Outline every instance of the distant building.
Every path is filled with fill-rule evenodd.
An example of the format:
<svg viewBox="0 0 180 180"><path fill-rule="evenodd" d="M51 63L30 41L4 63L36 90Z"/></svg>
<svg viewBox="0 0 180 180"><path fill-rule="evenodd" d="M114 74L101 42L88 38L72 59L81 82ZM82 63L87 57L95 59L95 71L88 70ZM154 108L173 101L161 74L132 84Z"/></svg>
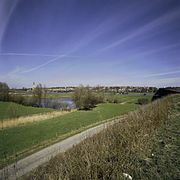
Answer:
<svg viewBox="0 0 180 180"><path fill-rule="evenodd" d="M33 90L34 90L36 86L35 82L33 82L32 89Z"/></svg>
<svg viewBox="0 0 180 180"><path fill-rule="evenodd" d="M165 96L173 94L177 94L180 93L180 87L173 88L169 87L165 88L159 88L155 94L154 95L152 99L153 102L155 100L161 98Z"/></svg>

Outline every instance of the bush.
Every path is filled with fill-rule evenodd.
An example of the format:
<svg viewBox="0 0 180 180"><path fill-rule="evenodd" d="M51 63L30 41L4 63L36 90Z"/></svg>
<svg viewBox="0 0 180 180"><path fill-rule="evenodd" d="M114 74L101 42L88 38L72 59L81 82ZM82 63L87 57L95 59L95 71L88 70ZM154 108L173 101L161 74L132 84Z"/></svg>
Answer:
<svg viewBox="0 0 180 180"><path fill-rule="evenodd" d="M95 107L95 105L101 100L100 97L98 101L98 98L96 96L88 86L87 87L81 86L77 88L76 87L73 97L73 99L75 103L77 108L80 109L88 110L94 107Z"/></svg>
<svg viewBox="0 0 180 180"><path fill-rule="evenodd" d="M5 83L0 82L0 101L9 101L9 88L7 84Z"/></svg>
<svg viewBox="0 0 180 180"><path fill-rule="evenodd" d="M106 101L110 103L119 103L120 102L118 97L116 95L112 95L108 97L107 97Z"/></svg>
<svg viewBox="0 0 180 180"><path fill-rule="evenodd" d="M15 104L11 103L9 107L7 109L7 113L8 113L10 118L18 118L19 117L18 108Z"/></svg>
<svg viewBox="0 0 180 180"><path fill-rule="evenodd" d="M34 98L32 97L24 97L23 105L28 106L34 106L36 103Z"/></svg>
<svg viewBox="0 0 180 180"><path fill-rule="evenodd" d="M20 104L23 104L25 100L25 99L22 95L14 94L16 95L11 95L10 97L10 101L13 102Z"/></svg>
<svg viewBox="0 0 180 180"><path fill-rule="evenodd" d="M104 94L103 93L100 93L96 94L96 103L104 103Z"/></svg>
<svg viewBox="0 0 180 180"><path fill-rule="evenodd" d="M138 100L138 104L142 105L150 103L148 102L150 101L146 98L139 98Z"/></svg>
<svg viewBox="0 0 180 180"><path fill-rule="evenodd" d="M29 106L34 106L36 103L35 99L33 97L25 96L18 94L14 94L9 96L9 100L10 102L14 102L22 105Z"/></svg>

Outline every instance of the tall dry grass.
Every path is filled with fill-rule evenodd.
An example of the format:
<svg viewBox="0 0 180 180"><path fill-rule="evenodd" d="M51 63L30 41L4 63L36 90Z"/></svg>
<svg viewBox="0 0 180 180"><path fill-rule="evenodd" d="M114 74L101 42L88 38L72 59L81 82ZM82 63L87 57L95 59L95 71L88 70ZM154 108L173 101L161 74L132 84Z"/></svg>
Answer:
<svg viewBox="0 0 180 180"><path fill-rule="evenodd" d="M45 120L61 116L75 111L76 110L73 110L69 111L57 111L40 114L38 114L27 116L23 116L18 118L8 119L1 121L0 122L0 130L5 129L3 128L8 128L15 127L21 125L26 125L27 123L31 123Z"/></svg>
<svg viewBox="0 0 180 180"><path fill-rule="evenodd" d="M95 180L98 179L125 179L129 174L129 179L133 178L134 179L152 179L143 175L145 174L143 165L150 163L153 153L152 151L156 138L157 131L168 123L168 119L171 111L172 102L172 98L168 97L144 106L137 111L129 114L126 119L111 126L105 130L91 138L87 139L67 152L52 159L49 163L44 166L40 167L29 175L23 178L28 179L70 179L75 180L84 179L82 180L91 179Z"/></svg>

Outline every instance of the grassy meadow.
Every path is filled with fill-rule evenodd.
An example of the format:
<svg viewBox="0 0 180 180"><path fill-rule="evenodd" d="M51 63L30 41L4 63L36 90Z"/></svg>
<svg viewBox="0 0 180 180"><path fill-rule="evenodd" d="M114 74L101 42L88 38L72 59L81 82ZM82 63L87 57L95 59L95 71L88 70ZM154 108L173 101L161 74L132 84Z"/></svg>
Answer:
<svg viewBox="0 0 180 180"><path fill-rule="evenodd" d="M47 98L67 98L72 97L73 93L59 93L55 94L47 94Z"/></svg>
<svg viewBox="0 0 180 180"><path fill-rule="evenodd" d="M91 138L87 139L78 145L66 152L57 156L45 165L38 168L27 176L23 177L23 179L74 179L72 180L81 179L127 179L131 178L140 180L159 179L179 179L180 152L179 149L180 143L179 139L180 121L180 96L174 96L161 99L142 107L138 110L128 115L126 119L112 126Z"/></svg>
<svg viewBox="0 0 180 180"><path fill-rule="evenodd" d="M109 98L113 97L117 98L118 102L121 103L125 103L123 102L128 103L137 103L139 98L147 98L150 103L153 95L154 94L151 94L143 95L143 93L139 93L139 95L135 94L134 96L133 93L130 95L126 94L128 95L115 94L117 95L115 95L111 93L107 93L106 95L105 93L105 98L109 99Z"/></svg>
<svg viewBox="0 0 180 180"><path fill-rule="evenodd" d="M74 93L69 92L65 93L67 92L63 93L48 93L46 94L46 98L61 98L72 97L72 94ZM33 96L32 92L22 91L18 91L20 90L17 91L10 94L19 95L21 95L25 97L32 96Z"/></svg>
<svg viewBox="0 0 180 180"><path fill-rule="evenodd" d="M55 111L53 109L43 108L37 108L28 106L24 106L16 103L10 102L0 102L0 120L6 120L8 119L15 118L23 116L27 116L35 114L51 112Z"/></svg>
<svg viewBox="0 0 180 180"><path fill-rule="evenodd" d="M125 114L138 108L140 106L133 102L132 102L130 103L120 104L116 104L108 103L100 104L92 110L88 111L78 111L67 114L54 118L48 119L43 121L35 122L20 126L11 128L7 128L0 131L0 137L1 141L0 146L0 161L1 167L5 166L8 163L10 163L44 147L70 136L87 128L95 125L104 121L104 120Z"/></svg>

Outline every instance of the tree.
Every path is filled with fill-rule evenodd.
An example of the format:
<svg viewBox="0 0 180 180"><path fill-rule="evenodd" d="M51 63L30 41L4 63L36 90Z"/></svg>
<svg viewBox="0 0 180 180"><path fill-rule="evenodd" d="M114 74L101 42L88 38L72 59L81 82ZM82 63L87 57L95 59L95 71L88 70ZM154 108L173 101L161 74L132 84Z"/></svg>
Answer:
<svg viewBox="0 0 180 180"><path fill-rule="evenodd" d="M42 104L42 98L46 98L46 91L45 87L41 86L43 85L39 83L33 90L33 96L35 101L38 106L41 106Z"/></svg>
<svg viewBox="0 0 180 180"><path fill-rule="evenodd" d="M9 88L7 84L2 82L0 82L0 101L8 101L9 99Z"/></svg>
<svg viewBox="0 0 180 180"><path fill-rule="evenodd" d="M79 109L83 109L87 110L92 108L97 104L97 100L95 95L92 91L88 86L86 87L85 87L81 85L80 87L76 88L73 96L73 99L75 103L77 108Z"/></svg>

